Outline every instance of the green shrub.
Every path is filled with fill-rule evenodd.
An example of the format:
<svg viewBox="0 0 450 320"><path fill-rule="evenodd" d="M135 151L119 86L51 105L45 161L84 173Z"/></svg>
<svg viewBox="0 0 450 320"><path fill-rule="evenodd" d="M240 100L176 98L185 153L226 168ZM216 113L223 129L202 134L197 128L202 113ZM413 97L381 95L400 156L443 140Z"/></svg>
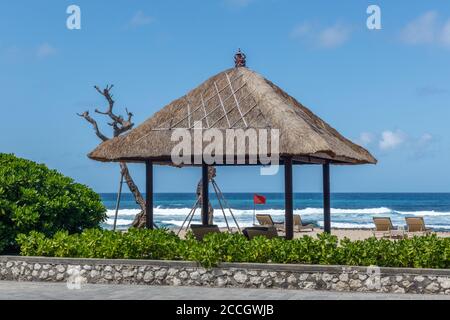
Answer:
<svg viewBox="0 0 450 320"><path fill-rule="evenodd" d="M372 238L361 241L339 240L334 235L322 234L315 238L307 236L290 241L281 238L271 239L257 237L250 241L238 234L216 233L207 235L202 242L196 241L192 234L188 234L185 240L181 240L172 232L165 230L153 230L131 229L124 233L96 229L70 235L66 232L58 232L52 237L46 237L43 233L34 232L18 235L22 255L68 257L179 260L196 261L207 268L225 262L282 263L367 266L374 265L382 267L450 268L450 238L439 238L435 235L394 241Z"/></svg>
<svg viewBox="0 0 450 320"><path fill-rule="evenodd" d="M191 261L196 261L207 268L215 265L220 262L242 262L246 261L247 251L246 249L248 245L246 238L239 234L217 233L212 233L205 236L202 242L196 241L191 233L188 233L186 240L180 240L179 250L178 251L181 259Z"/></svg>
<svg viewBox="0 0 450 320"><path fill-rule="evenodd" d="M17 252L18 248L15 239L19 233L27 233L33 230L41 232L46 236L51 236L60 230L66 230L70 234L80 232L87 228L93 228L106 219L106 210L101 201L100 197L89 188L83 185L76 183L70 178L66 177L54 170L48 169L45 165L39 164L7 154L0 154L0 252Z"/></svg>
<svg viewBox="0 0 450 320"><path fill-rule="evenodd" d="M16 238L21 248L21 254L27 256L77 257L92 258L119 259L178 259L178 251L181 240L176 235L165 230L155 230L150 232L146 230L138 229L131 229L125 233L111 231L98 229L89 229L79 234L75 234L69 235L67 231L59 231L53 237L49 238L39 232L33 231L27 235L21 234Z"/></svg>

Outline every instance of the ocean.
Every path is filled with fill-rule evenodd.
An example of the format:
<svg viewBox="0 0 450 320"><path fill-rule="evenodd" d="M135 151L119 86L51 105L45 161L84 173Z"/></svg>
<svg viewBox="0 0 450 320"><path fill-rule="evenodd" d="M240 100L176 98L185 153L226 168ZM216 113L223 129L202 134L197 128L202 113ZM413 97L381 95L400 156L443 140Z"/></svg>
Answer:
<svg viewBox="0 0 450 320"><path fill-rule="evenodd" d="M426 224L437 231L450 231L450 193L332 193L331 198L332 228L353 229L351 228L366 229L373 228L372 217L390 217L394 225L405 226L405 217L419 216L424 217ZM154 195L154 218L157 225L163 227L176 227L181 225L195 202L197 196L193 193L159 193ZM294 198L294 214L300 214L304 223L312 223L317 226L323 227L322 193L295 193ZM224 193L227 202L240 226L244 227L253 225L253 193ZM263 193L267 198L266 204L256 206L256 213L272 214L274 221L284 221L284 193ZM118 214L117 227L122 230L129 227L139 210L132 195L126 193L121 196L121 206ZM108 220L103 224L104 228L111 229L114 221L116 197L116 193L105 193L100 195L108 211ZM214 222L221 227L226 227L226 222L214 193L210 197L214 212ZM200 223L200 210L197 211L192 221ZM227 208L226 214L231 227L235 226Z"/></svg>

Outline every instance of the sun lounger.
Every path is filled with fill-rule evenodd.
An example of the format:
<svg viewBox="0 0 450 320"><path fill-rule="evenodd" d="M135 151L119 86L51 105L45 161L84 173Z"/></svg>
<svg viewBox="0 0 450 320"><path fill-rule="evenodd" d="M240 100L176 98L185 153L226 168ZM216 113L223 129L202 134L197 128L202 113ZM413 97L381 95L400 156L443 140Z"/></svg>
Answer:
<svg viewBox="0 0 450 320"><path fill-rule="evenodd" d="M266 227L250 227L243 229L243 233L245 237L250 240L258 236L263 236L269 239L270 239L278 237L278 233L276 228L273 226L270 226Z"/></svg>
<svg viewBox="0 0 450 320"><path fill-rule="evenodd" d="M407 231L408 235L412 235L413 236L419 234L426 235L431 233L432 229L426 227L423 217L406 217Z"/></svg>
<svg viewBox="0 0 450 320"><path fill-rule="evenodd" d="M314 231L314 225L310 224L305 225L302 223L301 216L297 214L293 216L294 226L294 230L296 227L299 232L300 232L304 230L309 230Z"/></svg>
<svg viewBox="0 0 450 320"><path fill-rule="evenodd" d="M282 222L274 222L270 214L258 214L257 213L256 218L261 226L271 226L276 227L277 230L284 230L284 223Z"/></svg>
<svg viewBox="0 0 450 320"><path fill-rule="evenodd" d="M397 228L393 226L391 219L388 217L373 217L373 221L375 225L374 236L377 237L379 236L384 237L390 238L394 235L397 230Z"/></svg>
<svg viewBox="0 0 450 320"><path fill-rule="evenodd" d="M210 225L206 226L202 225L192 225L190 226L195 238L199 241L202 241L205 235L209 234L210 233L220 233L220 230L218 226L216 225Z"/></svg>

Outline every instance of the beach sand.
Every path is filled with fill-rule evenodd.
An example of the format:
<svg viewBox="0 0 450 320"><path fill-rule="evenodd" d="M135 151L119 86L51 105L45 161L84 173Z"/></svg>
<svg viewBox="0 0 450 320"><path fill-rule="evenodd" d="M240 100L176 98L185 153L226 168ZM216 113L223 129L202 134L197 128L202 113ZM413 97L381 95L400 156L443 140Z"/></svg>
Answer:
<svg viewBox="0 0 450 320"><path fill-rule="evenodd" d="M353 241L360 240L369 239L367 238L373 237L373 231L369 229L332 229L331 234L336 236L340 239L348 238ZM316 237L316 235L323 232L323 229L318 228L313 231L297 232L294 233L294 238L300 238L306 235L309 236ZM450 232L435 232L440 237L450 237ZM183 239L187 231L182 230L179 235ZM227 232L227 228L222 228L221 231L223 232ZM284 233L279 231L279 235L283 237ZM237 228L232 228L233 232L237 232ZM172 230L176 233L178 232L178 228Z"/></svg>

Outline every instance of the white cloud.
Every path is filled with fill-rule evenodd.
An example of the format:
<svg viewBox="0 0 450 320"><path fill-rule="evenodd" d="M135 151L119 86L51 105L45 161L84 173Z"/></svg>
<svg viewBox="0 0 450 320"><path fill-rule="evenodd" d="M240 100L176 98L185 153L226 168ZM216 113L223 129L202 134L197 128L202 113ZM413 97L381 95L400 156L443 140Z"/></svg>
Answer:
<svg viewBox="0 0 450 320"><path fill-rule="evenodd" d="M57 52L56 48L47 43L42 43L44 44L39 45L36 51L36 53L37 57L41 59L46 58L53 55Z"/></svg>
<svg viewBox="0 0 450 320"><path fill-rule="evenodd" d="M438 14L434 11L429 11L424 14L406 25L401 34L402 39L405 43L410 44L425 44L434 42L435 40L437 25L437 20Z"/></svg>
<svg viewBox="0 0 450 320"><path fill-rule="evenodd" d="M418 145L423 147L429 145L433 140L433 136L431 134L427 133L424 133L418 140Z"/></svg>
<svg viewBox="0 0 450 320"><path fill-rule="evenodd" d="M335 25L327 28L321 31L318 38L318 43L321 47L326 48L334 48L346 43L350 36L350 29L346 26L339 24Z"/></svg>
<svg viewBox="0 0 450 320"><path fill-rule="evenodd" d="M130 21L130 25L133 27L139 27L147 25L153 22L154 21L153 17L147 15L141 10L139 11L137 11Z"/></svg>
<svg viewBox="0 0 450 320"><path fill-rule="evenodd" d="M450 18L445 24L442 29L440 36L440 42L445 46L450 47Z"/></svg>
<svg viewBox="0 0 450 320"><path fill-rule="evenodd" d="M435 11L428 11L406 25L401 32L401 40L405 43L411 45L432 45L430 44L445 46L450 48L450 18L446 23L442 23L437 12Z"/></svg>
<svg viewBox="0 0 450 320"><path fill-rule="evenodd" d="M391 151L401 148L402 152L416 159L431 155L435 152L436 141L435 137L430 133L424 133L419 136L411 136L400 130L384 130L383 132L375 134L370 132L362 132L355 142L365 147L376 142L378 143L379 150L384 152Z"/></svg>
<svg viewBox="0 0 450 320"><path fill-rule="evenodd" d="M372 143L373 142L375 137L374 134L373 134L369 132L362 132L357 140L358 143L362 145L366 146Z"/></svg>
<svg viewBox="0 0 450 320"><path fill-rule="evenodd" d="M380 149L385 150L395 149L404 143L406 139L406 136L402 131L398 130L394 132L394 131L387 130L382 132L380 142L379 140L379 145Z"/></svg>
<svg viewBox="0 0 450 320"><path fill-rule="evenodd" d="M326 27L322 27L314 25L308 22L306 22L297 26L292 30L290 35L292 39L296 39L305 40L311 43L316 47L327 49L335 48L340 46L347 42L350 38L351 33L351 29L347 26L340 23L337 23L331 26Z"/></svg>

